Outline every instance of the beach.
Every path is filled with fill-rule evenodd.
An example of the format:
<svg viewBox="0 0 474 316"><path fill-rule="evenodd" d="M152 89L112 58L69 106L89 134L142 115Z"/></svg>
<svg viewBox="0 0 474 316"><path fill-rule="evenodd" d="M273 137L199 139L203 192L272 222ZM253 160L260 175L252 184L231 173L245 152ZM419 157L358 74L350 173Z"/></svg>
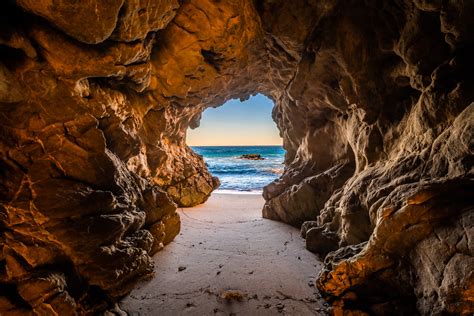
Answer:
<svg viewBox="0 0 474 316"><path fill-rule="evenodd" d="M316 256L305 249L304 241L300 236L298 229L282 223L261 218L261 211L264 201L260 194L222 193L218 191L213 193L207 202L199 206L178 210L182 223L181 231L174 241L154 256L156 275L152 280L140 284L120 304L121 309L131 315L272 315L280 313L291 315L303 315L324 314L326 308L314 285L316 275L323 265Z"/></svg>

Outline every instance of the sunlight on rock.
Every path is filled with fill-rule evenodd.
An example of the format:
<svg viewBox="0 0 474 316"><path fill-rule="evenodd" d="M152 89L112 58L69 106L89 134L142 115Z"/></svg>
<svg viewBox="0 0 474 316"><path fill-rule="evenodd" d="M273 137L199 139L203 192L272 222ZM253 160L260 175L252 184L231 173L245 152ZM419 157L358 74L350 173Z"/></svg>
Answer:
<svg viewBox="0 0 474 316"><path fill-rule="evenodd" d="M147 300L148 316L164 310L184 314L222 313L307 315L313 313L396 315L474 315L473 208L474 62L474 1L404 0L395 1L173 0L137 1L127 0L85 1L16 0L0 3L0 299L0 315L87 315L122 312L120 303ZM262 142L261 133L249 127L257 115L243 111L240 130L228 125L231 135L246 135L250 145L275 145L273 156L261 149L237 154L235 159L249 170L249 178L224 177L225 170L197 153L201 150L186 143L189 129L205 128L205 117L227 102L252 101L251 96L270 102L264 111L275 142ZM141 297L128 295L143 280L166 280L169 289L184 280L194 291L172 293L157 285ZM221 284L207 258L221 258L229 253L235 261ZM207 205L220 201L210 212L229 211L220 226L207 217L195 222ZM218 289L237 290L248 295L242 301L218 302ZM207 239L214 246L196 253L196 240L186 237L186 233ZM219 198L219 188L233 192L238 185L246 193ZM237 159L243 154L260 154L263 160ZM140 306L129 304L128 314L141 314ZM237 145L228 135L220 145ZM182 264L185 260L199 259L200 265ZM203 310L212 299L213 310ZM225 283L233 279L240 287ZM179 248L179 256L168 255Z"/></svg>

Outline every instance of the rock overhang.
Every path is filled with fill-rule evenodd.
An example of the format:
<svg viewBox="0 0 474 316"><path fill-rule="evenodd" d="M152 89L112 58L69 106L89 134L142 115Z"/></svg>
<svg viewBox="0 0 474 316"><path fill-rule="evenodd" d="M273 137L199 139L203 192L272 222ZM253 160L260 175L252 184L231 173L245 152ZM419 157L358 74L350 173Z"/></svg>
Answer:
<svg viewBox="0 0 474 316"><path fill-rule="evenodd" d="M2 164L2 246L3 282L18 290L20 301L3 295L5 309L83 311L104 305L92 303L87 287L95 287L112 300L126 293L138 279L149 276L153 270L150 255L172 240L179 230L179 220L175 207L203 203L217 185L200 158L184 142L186 130L207 107L219 105L232 98L245 98L258 91L274 99L276 106L272 115L281 132L287 152L285 174L266 188L263 216L298 226L306 220L316 221L306 235L313 251L328 253L327 266L317 281L321 291L348 307L357 296L359 307L383 314L383 308L400 308L403 299L412 303L406 308L428 314L430 309L459 313L472 308L465 295L470 283L455 284L460 277L445 260L456 257L456 264L467 265L473 253L469 246L449 247L449 258L438 259L424 249L439 247L433 236L439 231L450 230L462 240L469 237L463 228L472 226L472 175L473 85L467 74L474 68L468 54L473 50L472 26L468 18L473 9L469 3L413 1L395 3L324 1L315 2L255 1L157 1L155 7L132 1L110 1L110 6L91 0L88 6L81 4L73 16L67 0L48 7L45 1L22 1L1 6L27 23L5 20L8 27L0 42L9 53L2 55L1 113L4 118L1 140ZM385 284L392 286L396 295L385 297L373 289ZM440 276L426 262L432 260L448 270L448 276ZM437 286L408 278L414 274L421 280L434 277ZM447 205L445 196L456 196L455 201ZM413 231L414 244L404 240ZM365 299L366 293L377 294L372 301ZM320 247L314 238L328 241ZM86 295L74 294L73 288Z"/></svg>

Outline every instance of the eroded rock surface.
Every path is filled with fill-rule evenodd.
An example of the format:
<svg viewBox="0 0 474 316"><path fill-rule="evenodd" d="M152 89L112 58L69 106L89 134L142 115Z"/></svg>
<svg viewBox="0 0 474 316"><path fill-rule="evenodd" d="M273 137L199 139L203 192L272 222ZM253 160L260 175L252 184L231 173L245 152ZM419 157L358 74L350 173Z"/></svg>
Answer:
<svg viewBox="0 0 474 316"><path fill-rule="evenodd" d="M262 93L276 101L273 116L281 132L286 150L285 171L281 178L266 187L263 216L298 226L307 221L304 232L309 249L326 256L326 264L316 284L337 309L357 309L381 315L390 311L413 313L470 313L474 312L472 258L473 197L474 49L474 4L470 1L336 1L291 1L135 0L75 2L74 1L4 1L0 6L0 112L2 120L0 138L0 247L0 313L79 314L104 309L109 302L129 292L139 279L150 276L154 268L150 255L159 250L180 231L176 207L201 204L220 183L208 173L202 158L185 145L186 129L198 127L202 110L223 104L227 100Z"/></svg>

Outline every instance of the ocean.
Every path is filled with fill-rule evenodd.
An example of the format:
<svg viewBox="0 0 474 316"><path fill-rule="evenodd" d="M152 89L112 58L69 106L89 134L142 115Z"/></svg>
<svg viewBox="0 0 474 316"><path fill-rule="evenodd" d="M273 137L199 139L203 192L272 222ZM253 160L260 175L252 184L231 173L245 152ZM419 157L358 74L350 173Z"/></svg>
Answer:
<svg viewBox="0 0 474 316"><path fill-rule="evenodd" d="M283 163L285 151L281 146L192 146L191 148L197 153L203 156L210 172L219 178L221 182L218 192L222 192L231 193L236 192L261 193L263 188L282 174L284 167ZM245 154L260 154L265 160L256 160L238 159Z"/></svg>

